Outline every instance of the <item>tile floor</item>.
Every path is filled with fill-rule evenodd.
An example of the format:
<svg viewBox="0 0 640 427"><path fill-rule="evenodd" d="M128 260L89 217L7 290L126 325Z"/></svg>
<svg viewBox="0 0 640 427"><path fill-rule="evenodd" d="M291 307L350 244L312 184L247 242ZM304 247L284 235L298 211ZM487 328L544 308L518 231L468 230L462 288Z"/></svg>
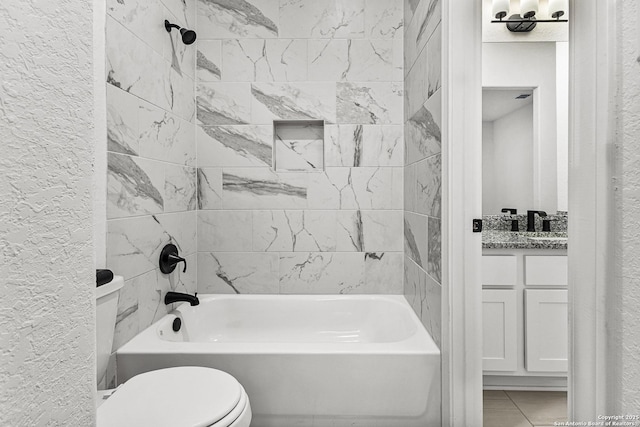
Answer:
<svg viewBox="0 0 640 427"><path fill-rule="evenodd" d="M519 391L491 391L485 390L483 395L484 401L484 427L526 427L553 426L554 422L567 421L567 392Z"/></svg>

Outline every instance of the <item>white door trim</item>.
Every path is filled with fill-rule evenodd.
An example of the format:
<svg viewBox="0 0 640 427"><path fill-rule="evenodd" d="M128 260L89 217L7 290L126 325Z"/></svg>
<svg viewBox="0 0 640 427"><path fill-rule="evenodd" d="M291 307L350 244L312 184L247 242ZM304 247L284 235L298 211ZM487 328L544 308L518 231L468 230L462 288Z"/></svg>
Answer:
<svg viewBox="0 0 640 427"><path fill-rule="evenodd" d="M443 283L442 296L443 426L482 426L482 338L481 233L472 233L472 220L482 216L482 190L481 149L482 49L481 0L443 0L443 127L443 225Z"/></svg>
<svg viewBox="0 0 640 427"><path fill-rule="evenodd" d="M569 248L569 416L573 421L594 420L598 414L607 414L616 396L606 396L614 379L612 363L607 363L608 352L606 322L613 310L607 310L607 288L613 285L614 198L615 140L614 112L615 90L615 44L616 0L598 1L571 0L570 25L570 83ZM481 236L471 232L472 218L481 218L481 80L482 2L475 0L443 0L443 190L443 290L442 294L443 426L482 426L481 299L480 276Z"/></svg>
<svg viewBox="0 0 640 427"><path fill-rule="evenodd" d="M569 176L569 359L569 416L572 421L595 421L598 415L612 413L614 396L609 395L609 387L615 379L611 373L614 363L608 363L607 320L617 309L607 310L607 293L615 285L613 267L615 226L614 182L615 164L615 103L616 1L573 1L571 5L570 21Z"/></svg>

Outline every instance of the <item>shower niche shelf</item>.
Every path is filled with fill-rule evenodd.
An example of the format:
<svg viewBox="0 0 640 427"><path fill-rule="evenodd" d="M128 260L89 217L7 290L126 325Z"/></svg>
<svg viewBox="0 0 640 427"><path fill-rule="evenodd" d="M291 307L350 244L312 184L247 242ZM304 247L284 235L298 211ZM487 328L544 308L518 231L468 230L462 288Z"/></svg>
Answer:
<svg viewBox="0 0 640 427"><path fill-rule="evenodd" d="M324 120L282 120L273 122L273 167L276 172L297 172L301 171L312 172L322 172L324 168Z"/></svg>

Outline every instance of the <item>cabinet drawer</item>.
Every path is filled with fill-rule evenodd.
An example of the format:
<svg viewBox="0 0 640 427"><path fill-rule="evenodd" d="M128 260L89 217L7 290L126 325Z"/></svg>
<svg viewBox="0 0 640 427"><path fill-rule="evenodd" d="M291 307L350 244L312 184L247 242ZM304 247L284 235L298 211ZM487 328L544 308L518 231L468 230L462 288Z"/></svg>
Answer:
<svg viewBox="0 0 640 427"><path fill-rule="evenodd" d="M557 286L567 286L568 280L568 260L567 256L525 256L525 285L532 285Z"/></svg>
<svg viewBox="0 0 640 427"><path fill-rule="evenodd" d="M495 286L514 286L517 282L517 256L486 256L482 256L482 285Z"/></svg>
<svg viewBox="0 0 640 427"><path fill-rule="evenodd" d="M568 368L568 290L548 290L526 289L525 294L525 311L526 369L530 372L566 372Z"/></svg>

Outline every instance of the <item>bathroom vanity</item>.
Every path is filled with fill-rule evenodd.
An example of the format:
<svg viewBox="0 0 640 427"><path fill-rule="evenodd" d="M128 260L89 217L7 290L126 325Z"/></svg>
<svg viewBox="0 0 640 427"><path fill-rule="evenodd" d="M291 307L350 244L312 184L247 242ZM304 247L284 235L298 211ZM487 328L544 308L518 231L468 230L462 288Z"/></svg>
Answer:
<svg viewBox="0 0 640 427"><path fill-rule="evenodd" d="M557 389L566 387L566 380L568 365L568 339L567 242L566 233L532 233L489 230L483 233L482 280L483 292L483 359L484 385L486 389L524 388L533 389Z"/></svg>

